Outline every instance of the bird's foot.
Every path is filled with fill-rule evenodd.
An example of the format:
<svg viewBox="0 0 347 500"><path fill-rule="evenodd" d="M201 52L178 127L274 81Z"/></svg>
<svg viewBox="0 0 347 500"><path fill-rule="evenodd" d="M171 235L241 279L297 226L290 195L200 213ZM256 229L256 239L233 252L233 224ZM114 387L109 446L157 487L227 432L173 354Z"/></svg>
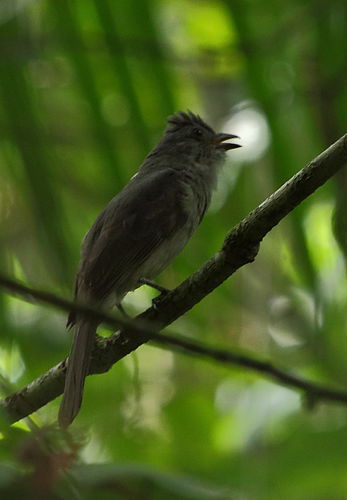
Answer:
<svg viewBox="0 0 347 500"><path fill-rule="evenodd" d="M145 278L142 278L138 281L142 284L148 285L149 286L160 292L160 294L156 297L152 299L152 306L156 311L160 302L171 290L167 288L157 284Z"/></svg>
<svg viewBox="0 0 347 500"><path fill-rule="evenodd" d="M154 310L158 310L158 307L161 302L165 296L166 296L168 292L164 292L159 295L153 298L152 301L152 306Z"/></svg>

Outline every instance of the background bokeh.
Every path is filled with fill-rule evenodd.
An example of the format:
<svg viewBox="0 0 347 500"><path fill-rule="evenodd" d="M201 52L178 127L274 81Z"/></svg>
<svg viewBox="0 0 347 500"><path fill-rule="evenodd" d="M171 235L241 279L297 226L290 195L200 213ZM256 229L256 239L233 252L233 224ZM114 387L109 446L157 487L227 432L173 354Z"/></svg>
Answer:
<svg viewBox="0 0 347 500"><path fill-rule="evenodd" d="M188 246L157 282L173 288L220 248L227 231L292 175L345 132L347 103L347 16L345 0L296 0L289 2L250 0L0 0L0 270L31 285L71 298L81 239L105 204L127 182L162 133L167 116L178 109L196 111L217 130L239 134L244 148L230 152L208 215ZM83 408L71 430L80 466L68 461L61 435L44 427L56 421L58 399L10 429L2 424L0 490L13 494L15 484L23 472L23 488L35 488L59 498L209 499L264 500L341 500L347 498L347 408L319 402L309 410L298 394L240 369L231 369L146 345L105 374L87 379ZM299 207L266 237L256 261L237 272L232 278L172 326L169 330L220 347L249 352L315 381L346 389L347 371L347 286L344 261L347 252L346 175L343 171ZM0 379L3 396L33 380L67 355L69 342L64 313L0 293ZM133 315L151 305L152 291L143 287L126 298L125 307ZM58 480L59 452L71 467Z"/></svg>

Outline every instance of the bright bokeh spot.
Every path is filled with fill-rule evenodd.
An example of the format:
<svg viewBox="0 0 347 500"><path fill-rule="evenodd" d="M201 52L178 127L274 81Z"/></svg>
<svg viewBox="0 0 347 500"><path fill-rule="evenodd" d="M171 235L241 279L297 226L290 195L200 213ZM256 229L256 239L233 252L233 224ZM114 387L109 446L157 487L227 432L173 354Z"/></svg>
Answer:
<svg viewBox="0 0 347 500"><path fill-rule="evenodd" d="M326 201L313 204L308 210L304 222L307 244L309 251L319 277L321 293L325 298L335 300L338 296L340 300L346 297L345 266L344 260L336 242L332 230L332 218L334 206L332 202Z"/></svg>
<svg viewBox="0 0 347 500"><path fill-rule="evenodd" d="M239 143L243 146L240 149L233 151L233 160L241 162L253 162L261 158L267 149L270 143L270 131L266 120L263 114L256 108L251 106L246 103L241 103L238 107L239 109L223 124L222 128L223 132L236 134L241 138Z"/></svg>
<svg viewBox="0 0 347 500"><path fill-rule="evenodd" d="M13 343L11 347L7 348L4 347L0 347L0 372L1 376L6 378L10 383L16 382L24 372L25 366L21 353L17 344Z"/></svg>

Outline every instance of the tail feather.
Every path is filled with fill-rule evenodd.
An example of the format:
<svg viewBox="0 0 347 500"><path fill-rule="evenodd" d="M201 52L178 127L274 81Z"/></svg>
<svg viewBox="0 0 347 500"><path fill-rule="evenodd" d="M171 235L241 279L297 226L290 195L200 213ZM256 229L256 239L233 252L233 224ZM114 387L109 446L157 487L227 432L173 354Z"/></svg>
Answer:
<svg viewBox="0 0 347 500"><path fill-rule="evenodd" d="M58 419L60 427L66 428L70 425L78 413L81 406L85 380L89 370L91 353L95 337L97 323L89 320L79 319L76 324L72 346L68 361L64 392L63 398L60 406Z"/></svg>

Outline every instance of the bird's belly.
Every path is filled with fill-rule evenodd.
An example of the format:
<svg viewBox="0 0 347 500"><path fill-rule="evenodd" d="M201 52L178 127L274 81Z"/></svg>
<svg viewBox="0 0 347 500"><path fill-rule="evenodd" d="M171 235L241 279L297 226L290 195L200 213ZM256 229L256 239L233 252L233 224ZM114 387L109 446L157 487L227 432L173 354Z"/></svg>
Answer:
<svg viewBox="0 0 347 500"><path fill-rule="evenodd" d="M140 267L139 272L139 277L145 277L149 279L153 278L165 269L169 264L181 251L186 244L191 234L186 228L182 228L179 232L177 232L169 239L161 243L161 244Z"/></svg>
<svg viewBox="0 0 347 500"><path fill-rule="evenodd" d="M134 290L140 286L139 280L142 278L152 279L159 275L181 251L186 244L197 225L191 223L184 226L169 239L163 241L139 267L131 277L131 282L128 281L125 292L116 295L123 296L129 291Z"/></svg>

